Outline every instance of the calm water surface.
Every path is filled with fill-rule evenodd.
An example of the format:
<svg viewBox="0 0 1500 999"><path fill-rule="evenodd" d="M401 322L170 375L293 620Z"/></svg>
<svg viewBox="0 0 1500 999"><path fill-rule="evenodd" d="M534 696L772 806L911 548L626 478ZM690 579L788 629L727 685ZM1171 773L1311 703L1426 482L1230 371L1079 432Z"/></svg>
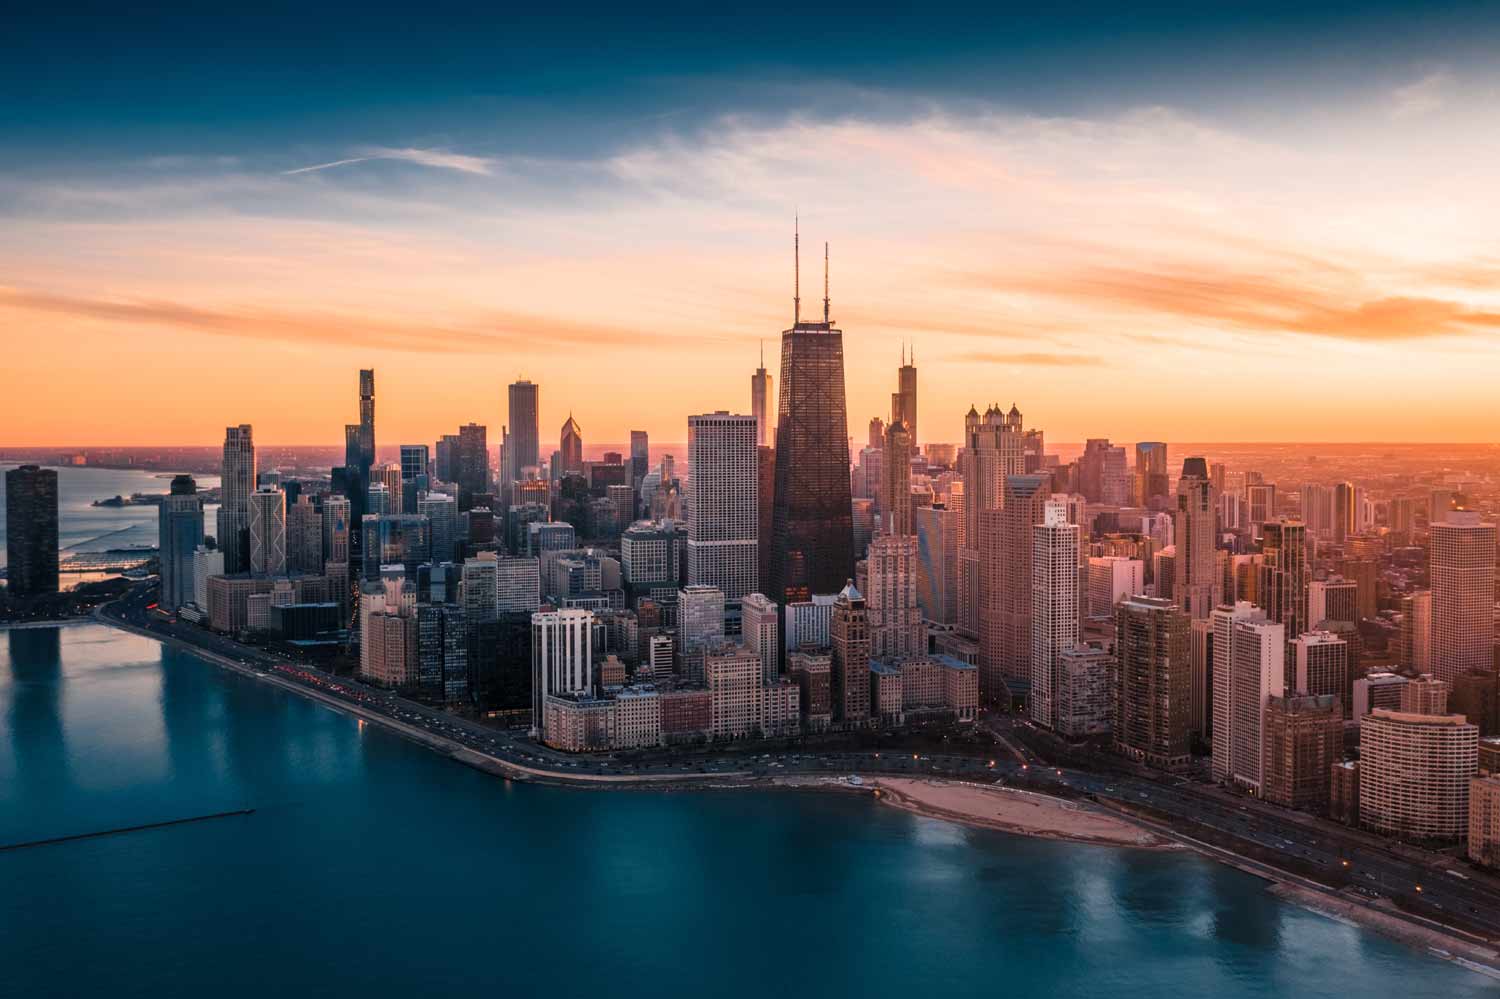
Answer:
<svg viewBox="0 0 1500 999"><path fill-rule="evenodd" d="M92 502L118 495L128 497L135 493L168 493L172 474L142 471L66 466L43 466L57 470L59 478L59 549L64 559L70 551L96 551L134 546L157 546L159 509L154 506L92 507ZM218 475L194 475L201 491L219 485ZM0 487L0 539L5 536L6 518L4 490ZM213 535L217 504L207 507L206 531ZM79 582L82 577L65 573L62 585ZM4 546L0 544L0 566L5 565L7 556ZM0 463L0 474L17 466L13 463Z"/></svg>
<svg viewBox="0 0 1500 999"><path fill-rule="evenodd" d="M1152 997L1341 996L1467 997L1494 994L1494 981L1275 900L1256 879L1193 856L1060 844L969 830L887 809L863 798L795 792L603 793L508 785L305 700L111 629L93 625L0 633L0 844L245 807L254 815L0 854L0 996L408 996L456 993L573 996L987 995Z"/></svg>

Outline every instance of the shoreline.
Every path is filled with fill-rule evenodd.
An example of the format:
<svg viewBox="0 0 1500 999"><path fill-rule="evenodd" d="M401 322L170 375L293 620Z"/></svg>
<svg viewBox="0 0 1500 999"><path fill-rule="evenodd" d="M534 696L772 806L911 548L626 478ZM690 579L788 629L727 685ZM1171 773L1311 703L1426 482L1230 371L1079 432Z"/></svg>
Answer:
<svg viewBox="0 0 1500 999"><path fill-rule="evenodd" d="M264 681L362 721L380 726L461 764L503 779L578 789L608 788L645 790L798 789L878 794L882 804L924 817L990 831L1121 849L1191 849L1207 858L1261 878L1280 900L1422 950L1492 979L1500 980L1500 948L1465 938L1459 930L1348 898L1319 884L1202 841L1126 811L1099 804L1087 807L1037 792L998 788L950 779L854 775L869 783L850 784L847 778L813 773L758 777L748 772L613 775L563 774L514 763L230 659L175 638L160 636L97 612L92 619L37 623L37 627L82 623L89 620L168 645L249 679ZM1046 816L1051 824L1021 821L1016 812L1002 809L998 798L964 800L970 795L992 796L998 793L1029 797L1022 807L1052 809ZM1064 811L1114 822L1113 826L1057 828L1056 821ZM980 802L998 812L975 811ZM917 789L925 787L939 793L935 795Z"/></svg>
<svg viewBox="0 0 1500 999"><path fill-rule="evenodd" d="M868 779L880 803L913 814L1016 835L1111 847L1159 850L1182 849L1181 845L1157 835L1125 817L1081 803L1022 789L935 778L872 777Z"/></svg>

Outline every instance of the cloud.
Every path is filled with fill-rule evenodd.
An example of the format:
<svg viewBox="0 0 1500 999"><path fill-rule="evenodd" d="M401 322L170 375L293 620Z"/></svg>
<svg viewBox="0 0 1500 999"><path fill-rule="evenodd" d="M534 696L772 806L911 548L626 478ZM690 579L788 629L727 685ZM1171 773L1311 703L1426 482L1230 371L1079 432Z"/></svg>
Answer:
<svg viewBox="0 0 1500 999"><path fill-rule="evenodd" d="M465 322L421 323L322 310L210 309L172 301L90 298L0 287L0 309L103 322L162 327L266 341L428 353L481 354L613 346L638 342L637 332L613 326L514 312L482 309Z"/></svg>
<svg viewBox="0 0 1500 999"><path fill-rule="evenodd" d="M1331 274L1344 276L1340 269L1296 275L1247 272L1184 264L1175 268L1087 267L1044 273L995 273L971 275L961 281L969 286L1000 292L1028 294L1107 310L1148 313L1165 320L1187 321L1262 333L1293 333L1364 342L1393 342L1500 330L1500 312L1431 296L1370 293L1360 286L1319 282Z"/></svg>
<svg viewBox="0 0 1500 999"><path fill-rule="evenodd" d="M1436 69L1412 82L1397 88L1392 92L1391 105L1391 116L1399 119L1422 116L1443 107L1447 102L1447 92L1453 80L1453 74L1446 69Z"/></svg>
<svg viewBox="0 0 1500 999"><path fill-rule="evenodd" d="M1104 363L1102 359L1096 356L1063 353L1041 352L1018 352L1014 353L977 351L949 356L945 359L959 362L1019 366L1060 367L1090 367L1099 366Z"/></svg>
<svg viewBox="0 0 1500 999"><path fill-rule="evenodd" d="M407 162L427 167L477 175L491 175L495 163L493 159L432 149L413 148L371 147L360 151L361 155L282 171L287 176L313 172L375 160L393 160Z"/></svg>

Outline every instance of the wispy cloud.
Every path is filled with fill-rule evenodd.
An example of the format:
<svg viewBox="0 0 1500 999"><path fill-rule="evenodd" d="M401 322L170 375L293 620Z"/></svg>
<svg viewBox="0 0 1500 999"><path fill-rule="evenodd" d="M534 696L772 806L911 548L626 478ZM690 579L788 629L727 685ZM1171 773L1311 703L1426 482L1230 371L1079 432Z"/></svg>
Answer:
<svg viewBox="0 0 1500 999"><path fill-rule="evenodd" d="M276 342L311 343L358 349L480 354L511 353L519 349L542 352L555 348L601 347L633 342L636 333L624 328L547 316L487 309L461 321L421 323L327 310L273 310L261 308L205 308L175 301L93 298L0 287L0 309L105 322L166 328Z"/></svg>
<svg viewBox="0 0 1500 999"><path fill-rule="evenodd" d="M1295 275L1243 272L1207 265L1184 264L1173 267L1097 267L1066 269L1045 274L1003 273L972 275L967 285L1002 292L1041 295L1061 303L1152 314L1164 320L1240 329L1253 332L1305 334L1359 342L1389 342L1500 331L1500 312L1435 297L1373 293L1363 287L1319 281L1329 275L1316 272Z"/></svg>
<svg viewBox="0 0 1500 999"><path fill-rule="evenodd" d="M1448 69L1440 68L1427 73L1415 81L1396 88L1392 93L1391 115L1398 119L1422 116L1443 107L1447 103L1449 87L1453 81L1453 75Z"/></svg>
<svg viewBox="0 0 1500 999"><path fill-rule="evenodd" d="M371 147L360 151L360 155L281 171L288 176L319 171L376 160L395 160L432 168L448 170L477 175L491 175L495 164L493 159L441 150L416 148Z"/></svg>
<svg viewBox="0 0 1500 999"><path fill-rule="evenodd" d="M991 352L975 351L950 356L945 359L958 362L1018 366L1055 367L1094 367L1104 364L1101 358L1092 355L1046 352Z"/></svg>

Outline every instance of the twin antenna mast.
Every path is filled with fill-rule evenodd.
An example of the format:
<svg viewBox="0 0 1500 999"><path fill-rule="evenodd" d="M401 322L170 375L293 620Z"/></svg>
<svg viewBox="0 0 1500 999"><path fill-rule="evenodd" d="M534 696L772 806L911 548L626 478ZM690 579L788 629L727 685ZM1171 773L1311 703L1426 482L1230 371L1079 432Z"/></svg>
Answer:
<svg viewBox="0 0 1500 999"><path fill-rule="evenodd" d="M794 216L794 326L800 323L800 216ZM824 316L823 321L825 325L830 323L829 272L829 244L825 241L824 293Z"/></svg>

